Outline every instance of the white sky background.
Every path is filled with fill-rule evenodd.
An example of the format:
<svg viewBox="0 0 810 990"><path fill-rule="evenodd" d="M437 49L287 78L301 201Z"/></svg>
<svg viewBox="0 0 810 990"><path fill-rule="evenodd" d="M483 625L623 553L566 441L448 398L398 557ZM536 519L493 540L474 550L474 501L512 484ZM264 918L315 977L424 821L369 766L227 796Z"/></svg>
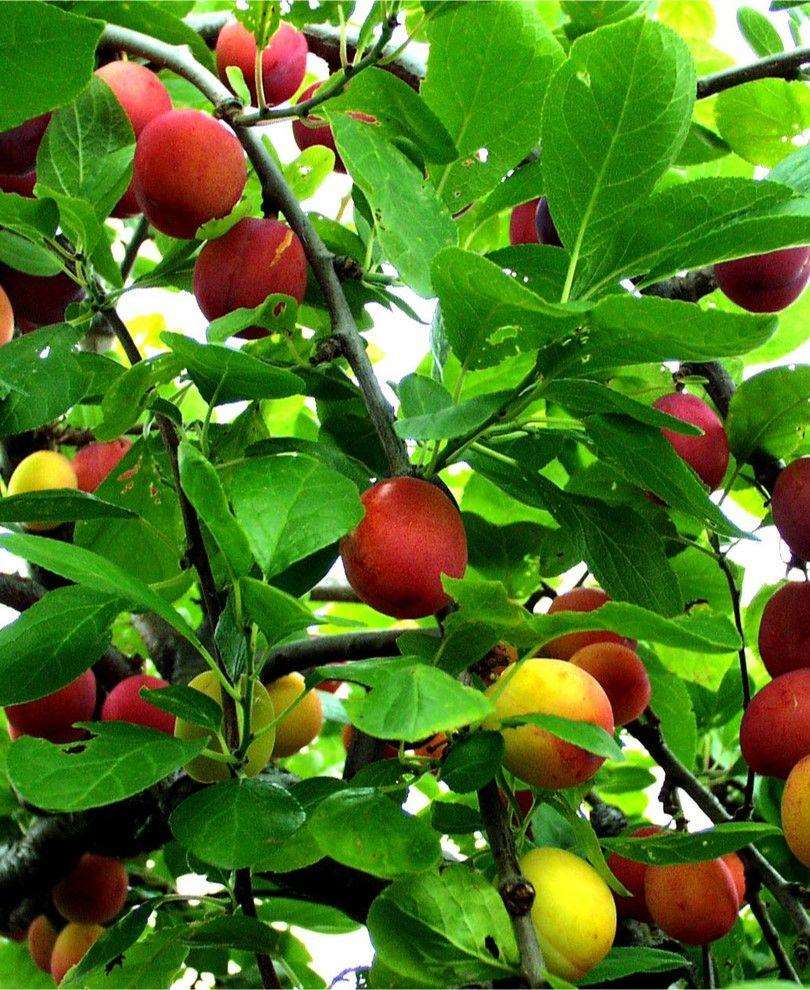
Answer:
<svg viewBox="0 0 810 990"><path fill-rule="evenodd" d="M375 326L366 336L384 356L375 367L382 382L397 381L414 370L428 349L428 326L434 303L421 299L408 290L402 290L402 296L425 321L423 325L406 317L403 313L373 306ZM192 295L164 290L139 290L125 294L118 309L124 319L159 312L165 315L169 328L203 338L206 323ZM313 967L329 982L344 969L367 964L371 958L371 947L365 930L350 935L329 936L296 930L313 954ZM743 541L731 555L747 569L742 597L748 601L762 584L774 582L785 576L785 563L774 529L762 530L760 542ZM724 0L714 0L718 28L713 43L742 63L752 61L755 57L740 35L736 23L736 11L744 4L768 14L768 0L746 0L746 4ZM351 186L348 177L334 174L324 182L317 195L303 205L307 208L334 217L339 202ZM292 139L290 123L282 122L267 129L283 161L291 161L299 154ZM740 526L749 528L757 523L728 502L724 507ZM794 47L787 29L787 15L769 15L784 37L786 47ZM310 54L308 68L310 73L323 78L326 74L325 64ZM686 810L694 825L699 827L708 823L687 799ZM5 570L17 569L19 562L7 555L0 557L0 566ZM810 342L792 357L797 361L810 361ZM17 613L0 606L0 625L11 621ZM363 1L354 20L359 24L370 6L370 0ZM176 986L191 986L196 975L190 970ZM211 984L203 975L198 985ZM355 986L351 974L345 986ZM659 788L650 788L652 798ZM750 368L748 374L762 369ZM389 399L395 400L389 389Z"/></svg>

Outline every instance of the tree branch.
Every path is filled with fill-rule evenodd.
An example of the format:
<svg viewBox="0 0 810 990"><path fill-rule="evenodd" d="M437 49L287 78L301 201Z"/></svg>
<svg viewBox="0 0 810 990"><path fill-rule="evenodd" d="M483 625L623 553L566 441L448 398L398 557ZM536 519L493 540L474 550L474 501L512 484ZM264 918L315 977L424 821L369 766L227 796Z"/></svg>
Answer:
<svg viewBox="0 0 810 990"><path fill-rule="evenodd" d="M134 265L141 246L149 238L149 221L145 215L141 215L131 234L130 239L126 247L120 270L122 277L125 282Z"/></svg>
<svg viewBox="0 0 810 990"><path fill-rule="evenodd" d="M803 47L792 51L775 54L748 65L734 67L699 79L697 83L697 99L706 98L733 87L764 78L780 78L790 80L800 78L800 68L810 62L810 47Z"/></svg>

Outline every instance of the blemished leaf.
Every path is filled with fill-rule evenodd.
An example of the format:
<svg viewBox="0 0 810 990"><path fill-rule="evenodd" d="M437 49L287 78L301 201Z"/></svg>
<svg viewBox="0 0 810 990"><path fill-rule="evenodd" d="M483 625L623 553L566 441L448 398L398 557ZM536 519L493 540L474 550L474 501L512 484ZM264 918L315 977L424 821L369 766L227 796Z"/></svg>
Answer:
<svg viewBox="0 0 810 990"><path fill-rule="evenodd" d="M104 220L127 188L131 178L135 139L131 124L118 99L107 84L93 75L84 90L72 103L53 114L37 154L37 190L83 200L94 207L96 219Z"/></svg>
<svg viewBox="0 0 810 990"><path fill-rule="evenodd" d="M316 145L308 147L293 161L283 167L284 176L297 199L304 200L314 196L324 181L333 171L335 162L335 155L331 148L327 148L321 145Z"/></svg>
<svg viewBox="0 0 810 990"><path fill-rule="evenodd" d="M257 625L267 641L268 647L272 647L278 643L282 642L293 634L302 632L312 626L324 621L312 613L307 607L292 596L279 589L249 577L243 577L240 583L243 610L246 618Z"/></svg>
<svg viewBox="0 0 810 990"><path fill-rule="evenodd" d="M67 685L92 665L109 646L111 636L110 625L121 608L120 598L95 592L79 586L69 586L51 591L38 602L20 614L18 618L0 630L0 705L7 706L43 697Z"/></svg>
<svg viewBox="0 0 810 990"><path fill-rule="evenodd" d="M464 793L477 790L494 778L500 769L504 748L503 735L499 732L483 730L453 744L447 751L442 761L441 770L441 777L450 788L458 793Z"/></svg>
<svg viewBox="0 0 810 990"><path fill-rule="evenodd" d="M462 865L449 866L441 874L430 872L397 881L384 890L372 904L368 917L368 929L378 958L394 972L406 978L416 986L466 986L515 976L519 965L517 948L508 914L494 885L486 878Z"/></svg>
<svg viewBox="0 0 810 990"><path fill-rule="evenodd" d="M221 729L223 717L222 708L215 700L199 691L186 685L177 684L155 689L140 688L140 696L156 707L186 721L202 726L216 732Z"/></svg>
<svg viewBox="0 0 810 990"><path fill-rule="evenodd" d="M188 798L171 813L170 824L173 834L187 848L204 862L226 869L260 868L268 849L294 833L305 821L305 813L292 794L280 785L261 780L244 779L223 782L204 789Z"/></svg>
<svg viewBox="0 0 810 990"><path fill-rule="evenodd" d="M154 905L148 901L134 907L111 925L77 964L62 985L67 987L83 985L83 978L94 970L125 954L130 947L140 938L154 909Z"/></svg>
<svg viewBox="0 0 810 990"><path fill-rule="evenodd" d="M69 812L104 806L122 800L151 786L188 762L204 748L206 739L181 740L150 728L125 722L83 723L94 735L86 741L58 746L39 738L24 735L11 745L6 758L9 778L22 798L34 806L48 811Z"/></svg>
<svg viewBox="0 0 810 990"><path fill-rule="evenodd" d="M0 20L0 59L4 67L0 84L0 130L6 130L44 112L67 103L77 95L90 80L95 67L94 56L102 25L44 3L13 0L3 5L3 16ZM25 39L24 58L20 50L21 39Z"/></svg>
<svg viewBox="0 0 810 990"><path fill-rule="evenodd" d="M646 947L614 947L605 958L581 978L579 984L586 986L602 986L609 982L616 981L637 973L666 972L672 970L688 969L687 960L679 954L670 951Z"/></svg>
<svg viewBox="0 0 810 990"><path fill-rule="evenodd" d="M772 167L795 150L802 135L810 125L810 97L804 82L790 82L780 79L769 78L754 81L723 91L718 97L716 111L717 124L721 135L739 156L752 164Z"/></svg>
<svg viewBox="0 0 810 990"><path fill-rule="evenodd" d="M533 713L501 719L499 723L502 727L514 727L522 725L531 725L540 728L565 741L596 755L619 760L624 759L622 749L612 736L599 726L586 722L577 721L554 715Z"/></svg>
<svg viewBox="0 0 810 990"><path fill-rule="evenodd" d="M589 268L591 259L610 249L613 228L636 210L675 157L686 136L695 97L695 73L693 61L685 42L674 32L655 21L633 17L575 40L567 60L553 75L545 97L542 132L544 190L563 244L572 252L569 285L580 262Z"/></svg>
<svg viewBox="0 0 810 990"><path fill-rule="evenodd" d="M427 297L432 295L430 268L432 259L443 248L457 243L457 232L450 214L435 191L411 161L372 126L346 116L333 119L333 131L339 152L351 176L369 200L374 212L375 232L381 247L402 278L419 294Z"/></svg>
<svg viewBox="0 0 810 990"><path fill-rule="evenodd" d="M442 410L397 421L394 428L399 437L422 440L453 438L474 430L483 424L509 397L509 393L500 392L488 395L478 396Z"/></svg>
<svg viewBox="0 0 810 990"><path fill-rule="evenodd" d="M125 507L108 503L92 494L68 489L34 492L7 497L0 500L0 523L15 522L51 522L58 523L87 519L110 518L132 518L137 514Z"/></svg>
<svg viewBox="0 0 810 990"><path fill-rule="evenodd" d="M436 866L440 858L439 837L426 822L405 812L390 798L372 788L346 788L331 795L319 803L308 822L308 830L320 846L322 853L343 864L386 879L418 873Z"/></svg>
<svg viewBox="0 0 810 990"><path fill-rule="evenodd" d="M802 442L810 425L810 365L798 365L793 367L778 367L765 370L744 381L733 395L729 407L727 426L730 448L739 461L746 461L755 450L762 450L780 458L788 459Z"/></svg>
<svg viewBox="0 0 810 990"><path fill-rule="evenodd" d="M749 844L780 833L776 826L760 822L726 822L702 831L692 832L665 830L652 836L640 838L621 837L605 839L603 843L609 850L634 861L658 865L680 864L706 861L738 850Z"/></svg>
<svg viewBox="0 0 810 990"><path fill-rule="evenodd" d="M363 512L357 489L347 478L307 455L282 455L247 459L225 470L223 479L239 522L246 533L254 556L268 578L278 574L294 563L331 544L351 530L361 520Z"/></svg>
<svg viewBox="0 0 810 990"><path fill-rule="evenodd" d="M469 4L461 3L444 11L426 26L430 47L427 76L420 90L424 100L446 128L459 153L457 161L431 171L431 177L446 206L455 214L498 184L502 176L525 156L540 138L539 112L551 73L563 60L563 50L532 4Z"/></svg>

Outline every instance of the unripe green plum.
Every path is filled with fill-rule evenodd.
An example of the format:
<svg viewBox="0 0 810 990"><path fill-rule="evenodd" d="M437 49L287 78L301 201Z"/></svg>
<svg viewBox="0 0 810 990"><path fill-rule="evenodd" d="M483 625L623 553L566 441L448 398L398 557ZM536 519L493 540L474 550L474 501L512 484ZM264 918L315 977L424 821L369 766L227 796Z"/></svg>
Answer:
<svg viewBox="0 0 810 990"><path fill-rule="evenodd" d="M644 888L647 907L654 922L669 936L690 945L706 945L728 934L736 922L740 905L740 899L737 881L727 863L721 857L709 861L661 866L648 866L644 877Z"/></svg>
<svg viewBox="0 0 810 990"><path fill-rule="evenodd" d="M366 513L358 526L340 542L340 551L348 581L363 601L384 614L400 618L420 618L442 610L450 601L442 586L441 576L462 577L467 565L467 543L461 515L448 497L436 486L415 477L397 477L376 483L360 496Z"/></svg>
<svg viewBox="0 0 810 990"><path fill-rule="evenodd" d="M810 753L810 667L792 671L776 678L760 690L752 699L743 716L740 729L740 744L743 757L750 768L759 774L785 779L796 764Z"/></svg>
<svg viewBox="0 0 810 990"><path fill-rule="evenodd" d="M783 832L789 848L798 861L810 869L810 754L796 763L787 778L781 801L781 815Z"/></svg>
<svg viewBox="0 0 810 990"><path fill-rule="evenodd" d="M305 75L308 47L305 35L283 21L262 52L262 87L267 105L274 106L291 99L302 83ZM218 69L221 79L228 85L227 68L232 66L240 69L250 92L253 103L257 101L255 70L257 46L254 36L239 22L225 24L220 32L216 44L216 56Z"/></svg>
<svg viewBox="0 0 810 990"><path fill-rule="evenodd" d="M30 735L57 743L73 742L85 736L82 730L73 728L74 723L91 720L96 704L97 689L95 676L92 670L87 670L66 686L51 694L38 699L6 707L5 711L9 727L15 738L21 735Z"/></svg>
<svg viewBox="0 0 810 990"><path fill-rule="evenodd" d="M52 892L52 898L55 908L66 920L83 924L108 922L117 916L125 904L128 887L128 877L126 869L118 859L89 853L82 856L70 874L55 885Z"/></svg>
<svg viewBox="0 0 810 990"><path fill-rule="evenodd" d="M616 933L616 908L609 888L594 869L578 856L560 849L548 847L533 849L520 859L520 869L536 890L531 916L546 966L554 974L568 981L577 981L605 957L610 950Z"/></svg>
<svg viewBox="0 0 810 990"><path fill-rule="evenodd" d="M553 659L530 658L516 668L510 667L485 692L493 701L494 715L487 720L486 727L498 729L502 719L527 714L547 714L597 725L612 734L614 730L613 712L606 694L597 681L587 672L566 662ZM594 776L605 759L564 741L545 730L528 723L522 726L502 729L505 747L503 763L511 773L532 786L553 789L571 787L584 782Z"/></svg>
<svg viewBox="0 0 810 990"><path fill-rule="evenodd" d="M729 462L729 449L727 436L723 423L711 407L700 398L685 392L675 392L661 397L653 405L657 409L703 430L700 436L687 436L662 427L662 433L670 443L677 454L693 469L710 491L717 489L723 481Z"/></svg>
<svg viewBox="0 0 810 990"><path fill-rule="evenodd" d="M127 438L119 438L118 440L103 442L93 442L79 449L73 459L73 467L76 474L79 490L90 493L94 493L116 467L132 447L132 441Z"/></svg>
<svg viewBox="0 0 810 990"><path fill-rule="evenodd" d="M310 690L290 713L277 723L275 733L274 758L280 758L292 755L311 743L320 733L323 723L323 714L321 702L316 691ZM305 683L304 678L299 672L294 672L275 680L267 685L267 692L275 711L279 715L300 696L304 693Z"/></svg>
<svg viewBox="0 0 810 990"><path fill-rule="evenodd" d="M614 721L617 726L623 726L637 718L645 711L650 701L651 687L645 666L637 654L627 646L617 643L601 642L584 647L573 655L570 662L591 674L599 683L607 695L613 709Z"/></svg>
<svg viewBox="0 0 810 990"><path fill-rule="evenodd" d="M29 926L27 934L27 940L30 956L35 965L44 972L51 974L51 956L57 936L57 932L47 915L41 914L34 918Z"/></svg>
<svg viewBox="0 0 810 990"><path fill-rule="evenodd" d="M759 628L758 645L763 663L772 677L810 666L810 582L806 581L789 582L776 591L765 606Z"/></svg>
<svg viewBox="0 0 810 990"><path fill-rule="evenodd" d="M134 161L134 183L139 206L150 222L157 230L176 238L193 238L199 227L208 221L226 216L239 201L248 178L243 150L233 131L207 114L193 109L169 110L152 119L139 135Z"/></svg>
<svg viewBox="0 0 810 990"><path fill-rule="evenodd" d="M62 455L54 451L42 450L30 454L20 462L12 474L8 486L8 496L35 492L65 489L75 489L79 486L76 474L70 461ZM32 521L25 524L26 528L33 531L46 531L57 527L59 522L40 522Z"/></svg>
<svg viewBox="0 0 810 990"><path fill-rule="evenodd" d="M70 969L83 959L91 947L101 936L105 930L101 925L91 924L69 923L62 930L56 938L51 958L51 974L57 984L61 983L64 977Z"/></svg>
<svg viewBox="0 0 810 990"><path fill-rule="evenodd" d="M771 506L774 523L782 539L787 545L794 556L803 561L810 561L810 456L795 459L783 469L779 475L774 488Z"/></svg>
<svg viewBox="0 0 810 990"><path fill-rule="evenodd" d="M591 644L605 642L622 644L634 650L636 641L624 638L613 632L596 630L570 633L546 643L541 650L543 656L568 661L578 651ZM602 589L587 587L578 587L563 593L554 598L548 610L548 615L571 611L578 612L590 612L598 609L612 600Z"/></svg>
<svg viewBox="0 0 810 990"><path fill-rule="evenodd" d="M744 309L757 313L781 311L795 301L801 294L810 276L810 247L793 247L716 264L714 270L719 287L728 298Z"/></svg>
<svg viewBox="0 0 810 990"><path fill-rule="evenodd" d="M264 732L250 744L247 750L247 762L244 770L245 776L255 776L265 768L272 757L275 741L275 729L271 728ZM184 768L189 776L203 784L229 779L231 774L226 764L204 756L197 756ZM253 698L251 720L251 731L256 734L275 719L275 710L265 687L258 683L253 685ZM188 686L202 693L222 705L222 686L213 671L206 670L192 679ZM177 717L174 732L175 736L182 739L196 739L210 736L210 730ZM209 737L208 748L215 752L223 752L219 741ZM241 723L241 709L237 705L237 717Z"/></svg>

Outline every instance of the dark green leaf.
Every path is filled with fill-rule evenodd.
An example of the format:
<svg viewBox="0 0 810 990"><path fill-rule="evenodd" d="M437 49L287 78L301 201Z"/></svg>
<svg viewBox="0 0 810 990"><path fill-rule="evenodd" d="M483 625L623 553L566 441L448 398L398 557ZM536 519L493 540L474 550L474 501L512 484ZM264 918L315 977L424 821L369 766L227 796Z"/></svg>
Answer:
<svg viewBox="0 0 810 990"><path fill-rule="evenodd" d="M500 768L504 749L503 735L499 732L483 731L474 734L453 744L448 750L442 761L441 776L450 788L458 793L464 793L477 790L494 778Z"/></svg>
<svg viewBox="0 0 810 990"><path fill-rule="evenodd" d="M110 518L133 518L136 513L124 507L109 503L91 494L69 489L56 489L48 491L29 492L4 498L0 503L0 522L66 522L87 519Z"/></svg>
<svg viewBox="0 0 810 990"><path fill-rule="evenodd" d="M221 730L223 717L222 708L216 701L196 689L178 684L156 689L141 689L140 695L151 704L184 720L217 732Z"/></svg>
<svg viewBox="0 0 810 990"><path fill-rule="evenodd" d="M620 837L603 840L603 844L611 851L631 860L649 864L662 865L701 862L725 855L780 832L776 826L754 822L729 822L716 825L710 829L691 833L687 832L667 830L645 838Z"/></svg>
<svg viewBox="0 0 810 990"><path fill-rule="evenodd" d="M623 759L623 751L613 737L598 725L548 714L539 714L535 713L516 716L500 720L501 727L512 727L522 725L533 725L546 731L593 754L619 760Z"/></svg>
<svg viewBox="0 0 810 990"><path fill-rule="evenodd" d="M679 971L688 970L687 960L679 954L664 950L647 947L613 947L606 958L590 970L579 982L585 986L603 986L609 982L618 981L637 973Z"/></svg>
<svg viewBox="0 0 810 990"><path fill-rule="evenodd" d="M272 647L288 638L295 633L299 633L322 621L305 606L290 595L279 589L246 576L240 583L243 607L246 619L257 624L267 641L268 646Z"/></svg>

